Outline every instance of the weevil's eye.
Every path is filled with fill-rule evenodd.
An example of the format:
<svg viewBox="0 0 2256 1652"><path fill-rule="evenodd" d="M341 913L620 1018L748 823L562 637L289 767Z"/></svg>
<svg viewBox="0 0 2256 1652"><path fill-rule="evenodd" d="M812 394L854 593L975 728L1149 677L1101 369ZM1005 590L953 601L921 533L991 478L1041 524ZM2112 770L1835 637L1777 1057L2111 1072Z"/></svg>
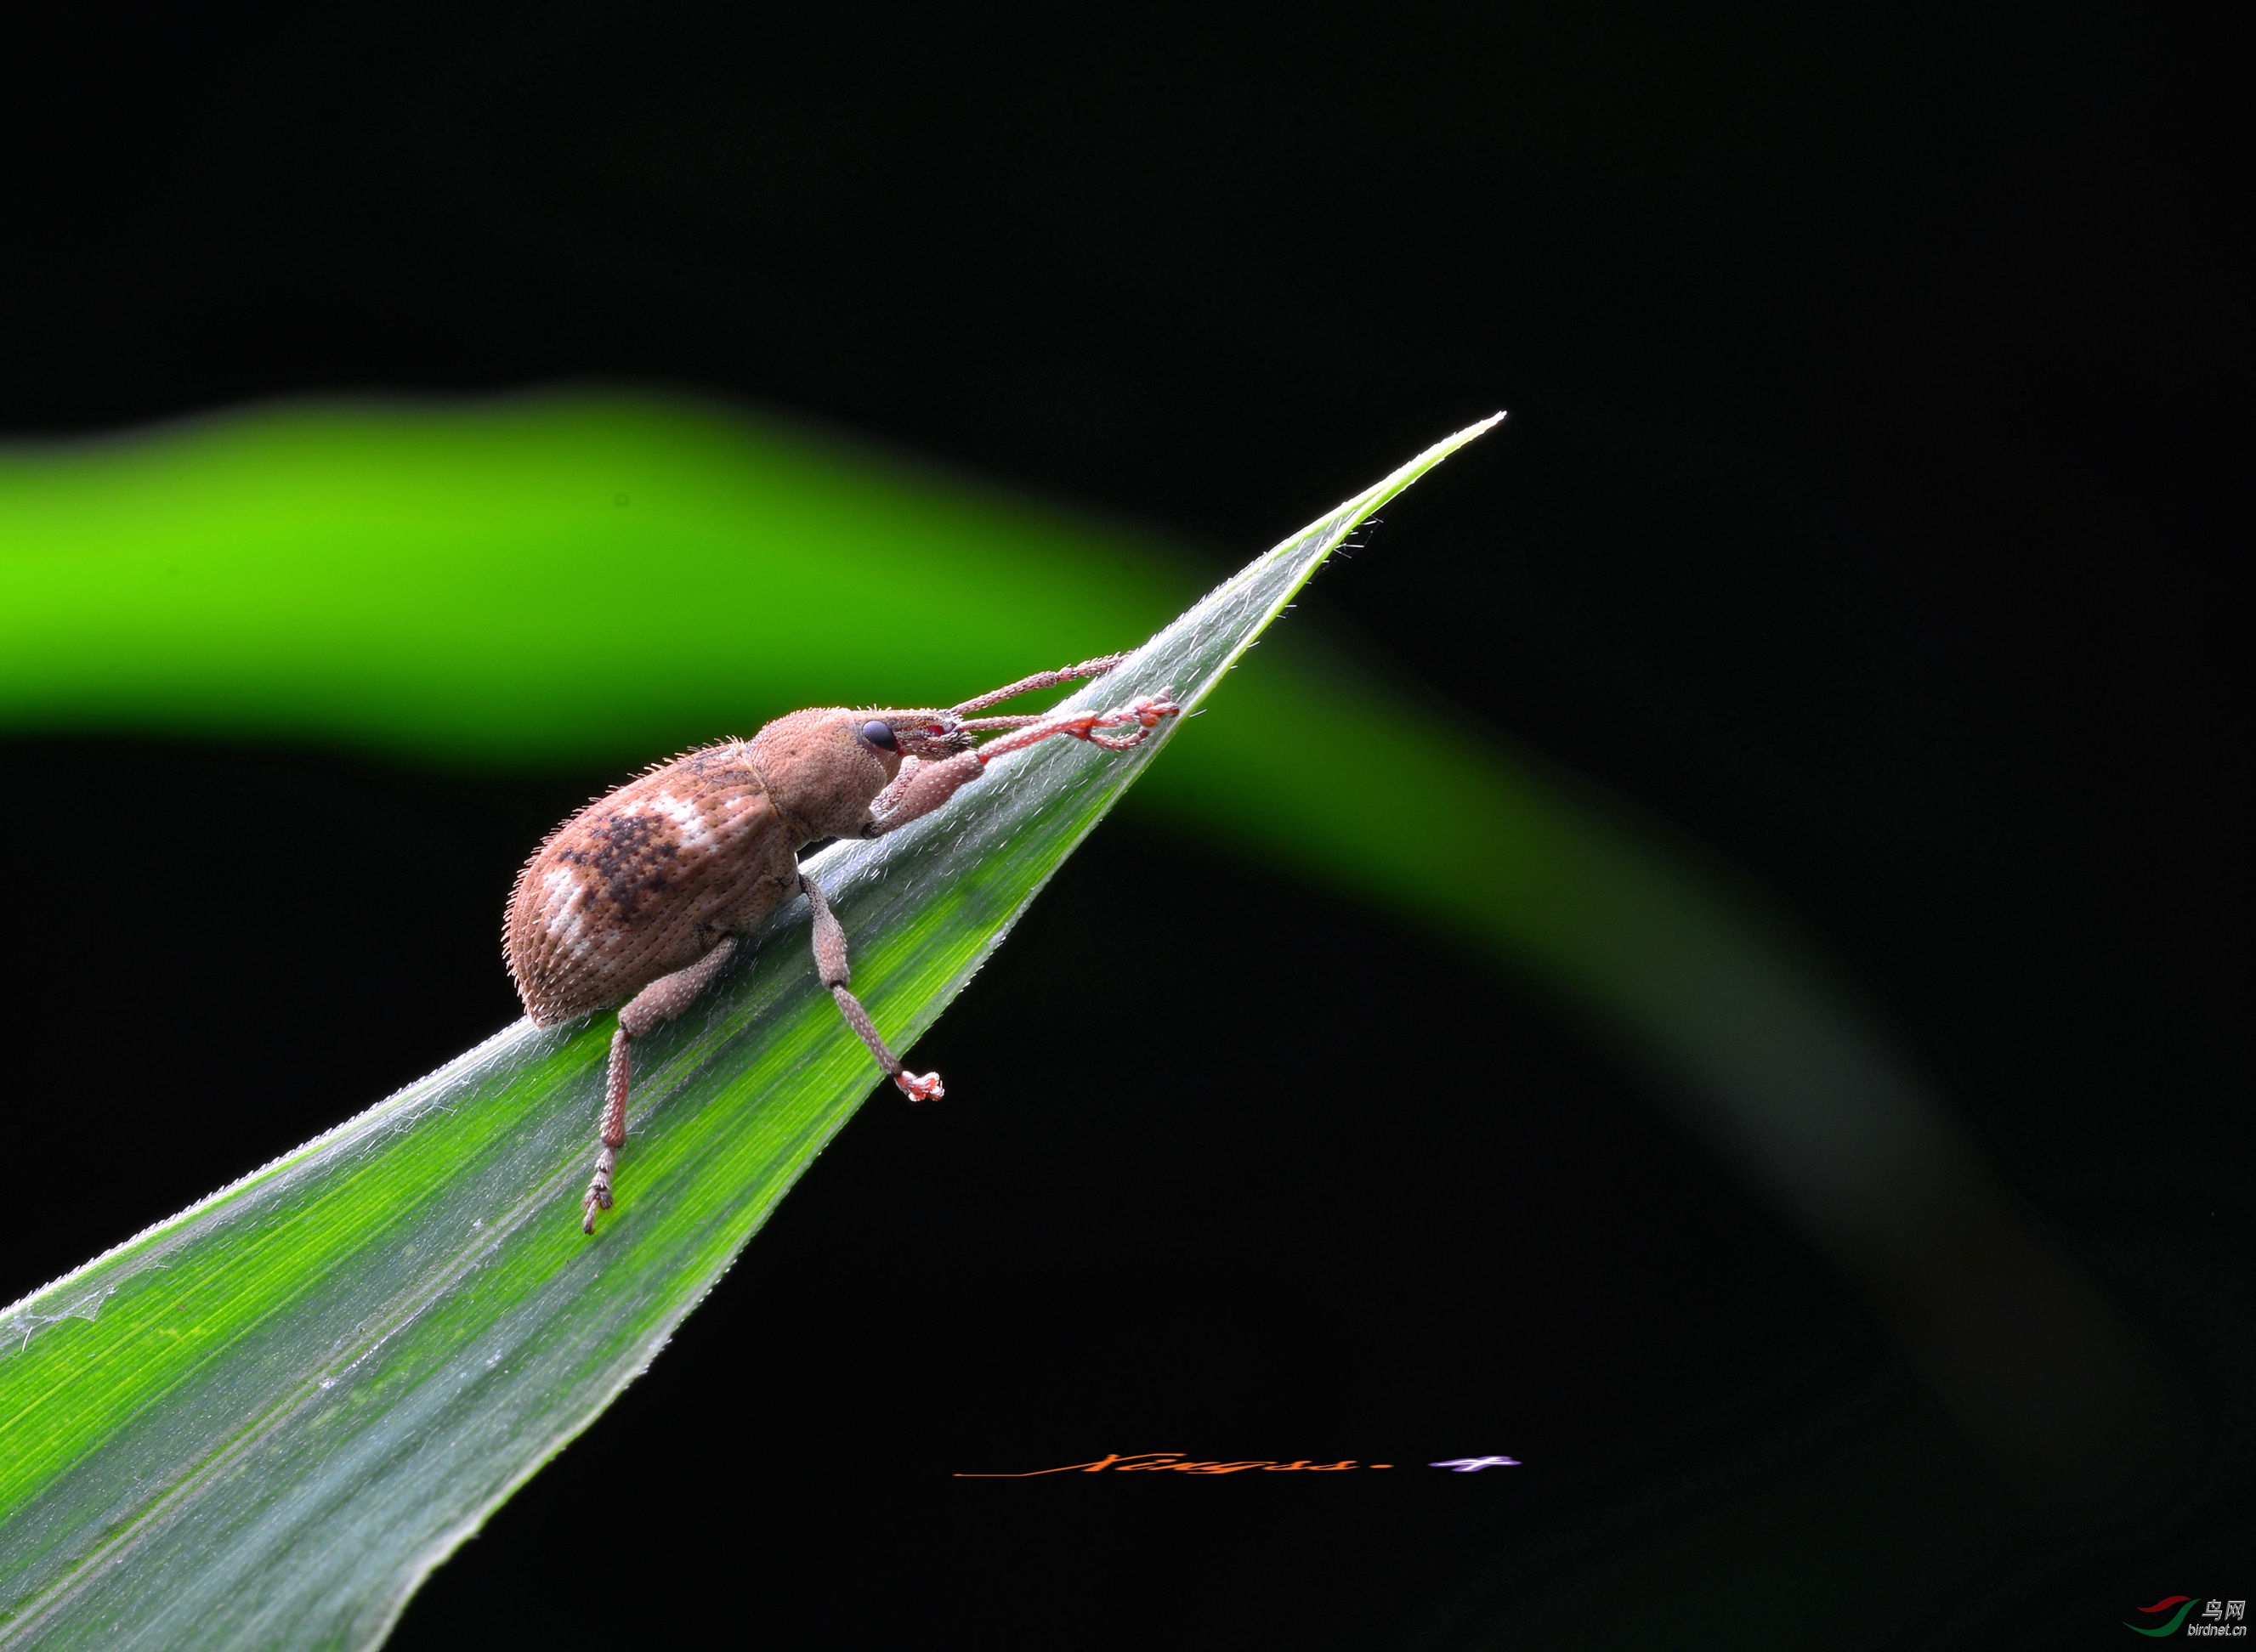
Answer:
<svg viewBox="0 0 2256 1652"><path fill-rule="evenodd" d="M861 730L863 738L879 749L890 751L897 750L897 742L894 731L891 725L882 721L871 721L864 724Z"/></svg>

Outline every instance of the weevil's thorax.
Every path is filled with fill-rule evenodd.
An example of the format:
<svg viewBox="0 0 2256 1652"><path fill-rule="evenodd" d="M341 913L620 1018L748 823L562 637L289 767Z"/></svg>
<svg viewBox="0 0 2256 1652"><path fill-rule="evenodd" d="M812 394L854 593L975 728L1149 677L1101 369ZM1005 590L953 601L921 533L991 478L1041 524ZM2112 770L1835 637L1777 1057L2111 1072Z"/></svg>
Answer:
<svg viewBox="0 0 2256 1652"><path fill-rule="evenodd" d="M825 707L797 712L765 725L750 745L752 759L765 781L772 805L807 843L826 838L860 836L868 819L871 803L899 770L899 755L874 746L859 733L865 715L842 708Z"/></svg>

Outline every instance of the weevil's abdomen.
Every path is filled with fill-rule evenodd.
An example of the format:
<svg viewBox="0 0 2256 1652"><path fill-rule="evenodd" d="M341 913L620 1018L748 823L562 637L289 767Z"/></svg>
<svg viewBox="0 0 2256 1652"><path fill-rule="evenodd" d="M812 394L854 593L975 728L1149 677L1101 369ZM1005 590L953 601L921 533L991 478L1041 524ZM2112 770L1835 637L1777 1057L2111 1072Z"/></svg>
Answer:
<svg viewBox="0 0 2256 1652"><path fill-rule="evenodd" d="M731 742L687 755L592 804L558 829L521 871L511 902L504 939L508 964L529 1016L538 1024L553 1024L623 1001L652 981L697 961L725 934L747 929L798 887L795 846L743 742Z"/></svg>

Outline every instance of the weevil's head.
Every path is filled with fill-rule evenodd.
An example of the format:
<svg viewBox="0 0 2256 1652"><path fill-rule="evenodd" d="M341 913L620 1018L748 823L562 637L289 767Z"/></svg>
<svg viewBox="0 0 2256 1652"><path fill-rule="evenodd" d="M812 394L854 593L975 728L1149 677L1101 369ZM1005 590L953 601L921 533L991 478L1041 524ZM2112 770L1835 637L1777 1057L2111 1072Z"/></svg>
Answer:
<svg viewBox="0 0 2256 1652"><path fill-rule="evenodd" d="M765 725L751 742L751 753L780 812L804 830L807 840L861 834L873 799L898 774L905 756L934 761L969 749L975 741L948 713L820 707L792 714Z"/></svg>
<svg viewBox="0 0 2256 1652"><path fill-rule="evenodd" d="M962 728L961 720L951 713L927 709L911 711L885 711L855 714L867 720L860 731L864 738L892 749L902 756L913 756L924 761L939 761L969 749L975 745L975 734Z"/></svg>

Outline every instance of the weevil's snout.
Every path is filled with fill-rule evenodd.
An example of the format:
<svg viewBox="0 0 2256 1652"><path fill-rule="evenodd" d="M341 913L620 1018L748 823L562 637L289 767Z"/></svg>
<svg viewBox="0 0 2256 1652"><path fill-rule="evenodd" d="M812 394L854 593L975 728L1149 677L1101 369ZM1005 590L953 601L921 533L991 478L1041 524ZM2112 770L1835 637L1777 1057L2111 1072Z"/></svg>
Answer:
<svg viewBox="0 0 2256 1652"><path fill-rule="evenodd" d="M961 727L961 720L945 712L923 718L896 721L892 726L899 754L926 761L938 761L969 750L975 743L975 734Z"/></svg>

